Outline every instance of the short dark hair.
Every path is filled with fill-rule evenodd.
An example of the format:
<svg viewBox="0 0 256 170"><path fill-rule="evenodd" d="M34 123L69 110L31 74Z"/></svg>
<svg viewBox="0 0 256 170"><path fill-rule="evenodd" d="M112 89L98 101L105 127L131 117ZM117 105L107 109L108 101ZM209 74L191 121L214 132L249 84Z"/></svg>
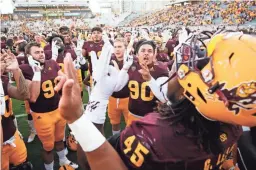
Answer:
<svg viewBox="0 0 256 170"><path fill-rule="evenodd" d="M61 33L65 32L69 32L71 30L66 26L61 26L59 29L60 34Z"/></svg>
<svg viewBox="0 0 256 170"><path fill-rule="evenodd" d="M15 44L14 43L13 39L9 39L11 38L7 39L6 44L7 46L11 47Z"/></svg>
<svg viewBox="0 0 256 170"><path fill-rule="evenodd" d="M63 36L55 34L51 35L53 36L47 38L47 42L49 42L49 44L52 44L52 40L57 37L61 39L63 42L64 44L64 40Z"/></svg>
<svg viewBox="0 0 256 170"><path fill-rule="evenodd" d="M4 36L2 36L1 39L1 41L6 41L8 39Z"/></svg>
<svg viewBox="0 0 256 170"><path fill-rule="evenodd" d="M36 42L30 42L32 43L28 43L25 48L25 54L31 54L31 48L34 47L39 47L40 49L41 46L42 45Z"/></svg>
<svg viewBox="0 0 256 170"><path fill-rule="evenodd" d="M132 32L128 31L127 30L124 34L124 35L128 33L132 34Z"/></svg>
<svg viewBox="0 0 256 170"><path fill-rule="evenodd" d="M92 28L91 32L98 31L102 33L103 31L101 27L95 27L93 28Z"/></svg>
<svg viewBox="0 0 256 170"><path fill-rule="evenodd" d="M27 44L28 43L24 41L24 42L19 43L17 46L18 50L21 52L25 52L25 48Z"/></svg>
<svg viewBox="0 0 256 170"><path fill-rule="evenodd" d="M153 40L152 42L151 40L149 41L145 39L142 39L136 43L135 48L135 54L138 54L139 50L143 44L144 45L147 44L152 46L154 53L156 49L156 45Z"/></svg>

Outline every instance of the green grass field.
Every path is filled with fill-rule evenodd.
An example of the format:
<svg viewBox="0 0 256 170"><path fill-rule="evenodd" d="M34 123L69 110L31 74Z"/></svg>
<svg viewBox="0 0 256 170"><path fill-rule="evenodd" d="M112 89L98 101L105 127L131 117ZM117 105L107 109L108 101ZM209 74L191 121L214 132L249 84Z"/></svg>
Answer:
<svg viewBox="0 0 256 170"><path fill-rule="evenodd" d="M42 148L41 143L37 137L36 138L32 143L26 143L28 135L29 135L27 120L27 116L23 114L25 114L25 109L23 103L23 101L20 101L13 99L13 108L14 114L17 116L18 126L20 131L22 134L27 147L28 155L28 160L33 164L34 168L34 170L44 170L43 160L42 159L41 152ZM111 126L107 115L107 119L105 125L105 131L106 137L109 137L112 133ZM76 154L76 152L69 151L69 153L67 156L69 159L77 163ZM55 158L54 163L55 164L54 169L57 170L59 169L58 158L57 154L55 154ZM84 103L87 103L88 99L88 96L86 91L84 91L84 95L83 100ZM122 128L124 128L124 121L122 117ZM19 116L16 115L21 115Z"/></svg>

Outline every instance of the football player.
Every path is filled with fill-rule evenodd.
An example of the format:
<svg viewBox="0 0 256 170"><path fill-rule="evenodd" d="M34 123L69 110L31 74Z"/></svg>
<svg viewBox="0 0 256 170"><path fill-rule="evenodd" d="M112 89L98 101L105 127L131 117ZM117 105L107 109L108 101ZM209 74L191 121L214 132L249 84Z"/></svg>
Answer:
<svg viewBox="0 0 256 170"><path fill-rule="evenodd" d="M162 48L162 39L160 37L156 36L155 35L152 39L155 43L156 45L157 53L156 57L157 61L165 62L169 62L169 60L170 60L168 55L162 51L161 46Z"/></svg>
<svg viewBox="0 0 256 170"><path fill-rule="evenodd" d="M197 34L193 34L188 38L191 40L186 43L183 40L176 52L176 74L170 77L168 84L168 99L173 103L170 105L162 105L159 111L150 114L138 121L134 122L119 135L112 139L114 150L102 135L93 125L89 116L93 110L98 110L102 100L111 95L111 89L114 93L116 84L119 81L112 78L116 75L110 66L107 73L105 70L95 86L102 87L101 94L98 93L95 102L91 101L92 104L88 105L84 114L82 114L81 105L77 101L81 99L77 97L80 92L70 56L64 63L70 68L67 73L68 79L64 84L63 89L63 96L60 102L60 113L66 119L76 138L81 145L86 155L91 168L95 170L100 169L108 170L113 169L125 170L130 169L170 169L181 170L188 169L192 170L205 169L209 170L226 168L224 170L237 169L235 162L228 167L224 167L223 163L233 158L231 153L235 145L241 134L241 125L250 126L256 126L255 114L255 84L256 78L254 74L250 74L250 70L255 70L255 61L256 42L254 37L240 33L223 33L214 36L209 43L205 51L201 51ZM188 50L195 50L189 56L188 55ZM105 117L105 112L101 112L101 116Z"/></svg>
<svg viewBox="0 0 256 170"><path fill-rule="evenodd" d="M132 32L128 31L127 30L124 34L125 44L127 47L130 42L132 37Z"/></svg>
<svg viewBox="0 0 256 170"><path fill-rule="evenodd" d="M34 125L33 119L30 112L31 112L30 109L29 103L28 101L24 101L25 111L28 115L27 117L28 119L28 123L30 134L29 134L27 142L29 143L33 142L37 133L36 132ZM19 65L23 64L28 63L28 59L25 55L25 46L28 44L24 41L23 41L19 43L18 42L16 49L17 54L18 54L17 58Z"/></svg>
<svg viewBox="0 0 256 170"><path fill-rule="evenodd" d="M85 79L85 85L87 85L88 86L88 91L90 95L90 89L89 87L92 87L92 82L91 75L93 70L92 67L92 63L90 53L93 51L95 51L98 57L100 56L102 49L103 45L104 47L104 42L102 36L103 30L99 27L95 27L91 29L92 35L92 41L85 41L84 44L82 48L82 55L88 60L89 66L89 72L86 78Z"/></svg>
<svg viewBox="0 0 256 170"><path fill-rule="evenodd" d="M112 127L112 131L113 135L120 133L120 128L121 114L123 114L126 122L127 120L128 113L129 91L128 86L125 86L121 91L113 93L112 95L109 99L108 110L108 114ZM121 70L123 66L124 55L125 51L125 42L124 40L119 38L114 40L114 54L112 55L111 62L118 70Z"/></svg>
<svg viewBox="0 0 256 170"><path fill-rule="evenodd" d="M1 100L1 105L5 105L3 111L1 106L1 119L2 119L1 124L3 132L1 136L3 135L3 141L1 139L1 144L3 142L1 155L2 159L1 164L1 170L9 170L9 168L16 170L32 170L32 166L30 162L27 161L27 150L25 145L16 127L12 117L12 112L10 106L10 98L14 98L20 100L25 100L29 99L30 94L29 93L29 88L21 71L19 68L18 62L16 58L13 54L4 52L3 50L3 54L0 54L1 62L1 73L0 71L1 79L1 93L3 92L4 97L4 101ZM4 72L12 72L17 86L12 86L9 82L8 76L3 75Z"/></svg>
<svg viewBox="0 0 256 170"><path fill-rule="evenodd" d="M64 71L64 59L67 53L70 53L73 60L77 69L77 73L78 79L80 83L81 91L81 95L83 90L82 87L82 81L81 70L78 68L80 67L79 63L76 62L77 58L75 51L73 49L69 49L65 47L64 42L64 40L62 36L58 35L53 35L53 36L49 38L49 43L52 48L51 49L53 50L49 50L45 51L45 56L47 60L52 59L57 62L60 67L63 73ZM64 133L64 143L66 146L66 138Z"/></svg>
<svg viewBox="0 0 256 170"><path fill-rule="evenodd" d="M26 52L28 59L29 63L21 65L20 67L29 85L30 93L30 97L29 102L31 109L35 127L38 136L43 145L43 157L44 165L46 170L53 170L54 162L53 163L54 157L53 150L55 146L55 148L59 157L59 164L62 165L66 164L71 165L74 169L78 168L78 165L68 160L65 153L64 142L63 144L64 132L66 121L60 117L58 106L60 96L54 88L63 82L58 82L59 77L65 77L65 76L60 69L59 65L53 60L45 60L45 56L43 48L39 44L31 42L26 47ZM67 55L71 55L69 52Z"/></svg>
<svg viewBox="0 0 256 170"><path fill-rule="evenodd" d="M173 36L168 39L167 42L163 42L166 43L165 46L165 50L169 56L171 60L172 58L173 60L174 55L173 51L175 47L179 44L177 37L177 32L179 31L177 31L172 34Z"/></svg>
<svg viewBox="0 0 256 170"><path fill-rule="evenodd" d="M156 101L159 100L164 103L168 100L166 100L165 92L167 89L166 85L162 88L159 86L163 83L168 79L168 71L167 66L160 62L154 61L154 57L156 53L156 47L153 41L142 40L137 43L135 51L136 56L138 60L133 61L133 57L127 53L126 54L127 59L125 60L129 62L125 62L121 72L122 78L117 86L120 87L124 87L127 83L129 88L130 93L129 100L129 112L128 116L127 125L130 125L132 121L140 119L148 113L152 112L157 105Z"/></svg>
<svg viewBox="0 0 256 170"><path fill-rule="evenodd" d="M74 49L75 47L75 45L73 44L71 40L72 34L70 30L67 26L63 26L59 28L59 35L61 35L64 39L65 49Z"/></svg>

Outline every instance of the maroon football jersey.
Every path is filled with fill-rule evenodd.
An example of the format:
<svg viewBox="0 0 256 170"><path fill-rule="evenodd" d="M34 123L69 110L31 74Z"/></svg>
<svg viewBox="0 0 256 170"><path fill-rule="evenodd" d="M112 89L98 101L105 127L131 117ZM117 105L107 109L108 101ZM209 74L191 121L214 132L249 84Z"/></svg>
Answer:
<svg viewBox="0 0 256 170"><path fill-rule="evenodd" d="M8 93L7 86L8 88L8 83L9 81L8 76L1 76L2 84L3 84L3 88L5 96L5 102L6 108L5 113L6 114L2 115L2 121L3 137L3 142L7 141L8 140L13 136L14 136L15 132L16 132L16 128L14 124L13 119L11 116L12 115L10 105L10 99Z"/></svg>
<svg viewBox="0 0 256 170"><path fill-rule="evenodd" d="M129 111L133 114L139 116L144 116L148 113L152 112L153 110L156 106L156 102L157 98L154 95L150 89L149 85L148 87L148 82L144 80L139 72L141 68L141 67L138 62L134 62L132 66L130 68L128 72L129 76L129 80L128 85L130 91L129 102ZM150 73L153 78L156 79L160 77L168 77L168 71L167 66L160 62L157 62L153 67Z"/></svg>
<svg viewBox="0 0 256 170"><path fill-rule="evenodd" d="M140 170L214 170L221 170L221 165L231 153L235 143L236 143L242 133L241 128L242 127L225 124L221 124L218 138L223 151L218 152L213 154L213 151L206 151L206 149L200 147L197 143L196 137L192 130L187 127L186 123L181 123L181 121L177 123L172 122L172 118L161 118L160 114L156 113L150 113L139 121L135 121L121 133L118 150L119 154L129 170L139 169ZM183 114L189 114L188 112Z"/></svg>
<svg viewBox="0 0 256 170"><path fill-rule="evenodd" d="M20 57L17 57L18 64L20 65L24 64L28 64L28 58L24 56L23 57L19 56Z"/></svg>
<svg viewBox="0 0 256 170"><path fill-rule="evenodd" d="M45 52L49 50L51 50L51 45L48 43L44 48L44 50Z"/></svg>
<svg viewBox="0 0 256 170"><path fill-rule="evenodd" d="M159 52L159 54L158 52L156 57L157 61L164 62L168 62L169 60L169 56L165 53Z"/></svg>
<svg viewBox="0 0 256 170"><path fill-rule="evenodd" d="M35 103L33 103L29 102L31 110L34 112L39 113L44 113L53 111L57 109L59 104L60 96L57 92L54 91L54 88L57 82L55 78L58 76L58 72L60 69L59 65L54 61L52 60L46 60L44 66L44 68L41 72L41 81L40 94L37 99ZM24 64L20 66L20 68L25 78L32 81L32 80L34 73L31 67L27 64Z"/></svg>
<svg viewBox="0 0 256 170"><path fill-rule="evenodd" d="M114 92L112 95L112 97L117 98L125 98L129 97L129 92L128 83L123 89L117 92ZM118 61L115 55L112 55L111 60L111 62L116 61L117 64L119 68L119 70L121 70L123 66L123 59L122 61Z"/></svg>
<svg viewBox="0 0 256 170"><path fill-rule="evenodd" d="M167 40L169 41L167 42L165 47L168 49L168 54L171 58L173 56L171 55L173 51L175 46L176 46L177 42L177 40L175 39L169 39L171 40Z"/></svg>
<svg viewBox="0 0 256 170"><path fill-rule="evenodd" d="M102 49L103 45L104 47L104 42L103 40L97 43L93 41L88 41L84 42L84 44L82 48L82 50L83 48L86 52L85 56L89 63L89 68L91 74L92 72L92 66L91 62L90 53L91 51L95 51L95 52L97 55L99 57L101 53Z"/></svg>
<svg viewBox="0 0 256 170"><path fill-rule="evenodd" d="M66 47L63 54L59 53L58 57L57 57L56 61L59 65L62 71L65 71L63 70L64 64L64 58L67 53L70 53L72 58L73 58L74 61L77 57L77 56L74 50L70 49L66 49ZM46 51L45 52L45 56L46 60L50 60L52 57L52 51L50 50Z"/></svg>

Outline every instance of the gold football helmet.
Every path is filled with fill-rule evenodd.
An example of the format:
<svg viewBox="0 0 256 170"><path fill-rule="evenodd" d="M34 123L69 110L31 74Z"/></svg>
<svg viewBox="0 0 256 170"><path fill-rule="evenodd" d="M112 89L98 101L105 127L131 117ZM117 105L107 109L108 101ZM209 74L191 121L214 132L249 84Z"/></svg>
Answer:
<svg viewBox="0 0 256 170"><path fill-rule="evenodd" d="M196 107L199 112L206 118L211 120L215 120L227 123L249 126L256 126L256 75L254 72L256 69L256 38L252 36L244 34L240 32L227 32L225 33L220 33L214 36L208 41L207 45L195 34L187 41L181 45L176 54L176 64L178 80L180 84L184 89L184 94ZM202 44L206 47L205 49L199 48Z"/></svg>

